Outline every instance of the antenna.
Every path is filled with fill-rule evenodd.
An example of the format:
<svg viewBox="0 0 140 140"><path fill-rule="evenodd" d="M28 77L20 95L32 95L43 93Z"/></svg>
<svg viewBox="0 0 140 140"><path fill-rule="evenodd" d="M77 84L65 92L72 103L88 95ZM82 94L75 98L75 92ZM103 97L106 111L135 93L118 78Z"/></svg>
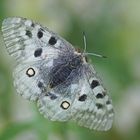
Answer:
<svg viewBox="0 0 140 140"><path fill-rule="evenodd" d="M88 55L90 55L102 58L107 58L107 56L104 56L99 54L93 53L87 53L89 52L83 54Z"/></svg>
<svg viewBox="0 0 140 140"><path fill-rule="evenodd" d="M98 54L94 53L90 53L86 52L87 46L87 41L85 32L83 30L83 35L84 49L83 54L86 55L90 55L102 58L106 58L108 57Z"/></svg>
<svg viewBox="0 0 140 140"><path fill-rule="evenodd" d="M85 54L86 53L87 45L86 36L84 30L83 32L83 39L84 45L84 49L83 53Z"/></svg>

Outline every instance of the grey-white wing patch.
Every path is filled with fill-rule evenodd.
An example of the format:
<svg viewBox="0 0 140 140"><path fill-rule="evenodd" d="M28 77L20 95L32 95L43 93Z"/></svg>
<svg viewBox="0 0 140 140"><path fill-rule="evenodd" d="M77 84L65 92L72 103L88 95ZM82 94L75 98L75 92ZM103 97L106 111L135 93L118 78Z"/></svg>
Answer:
<svg viewBox="0 0 140 140"><path fill-rule="evenodd" d="M60 87L61 89L58 90L58 87L56 87L56 90L51 90L45 94L42 94L39 99L38 102L38 106L40 113L44 115L44 117L48 118L53 121L59 121L63 122L66 121L71 120L72 116L71 112L71 108L77 92L77 89L78 85L76 84L72 84L65 88L61 87L61 84ZM72 88L74 89L71 89Z"/></svg>
<svg viewBox="0 0 140 140"><path fill-rule="evenodd" d="M2 25L2 29L3 35L7 50L8 50L9 54L15 57L18 63L25 60L33 61L33 59L32 57L36 57L40 56L41 52L41 51L37 50L43 47L44 47L48 49L48 55L50 54L54 56L55 54L56 56L58 51L60 53L70 50L68 51L73 51L73 49L72 45L62 38L51 31L47 28L42 26L39 24L28 19L22 18L14 17L12 18L8 18L3 21ZM30 58L31 56L31 59L28 58ZM51 52L50 50L51 48Z"/></svg>
<svg viewBox="0 0 140 140"><path fill-rule="evenodd" d="M35 101L41 93L40 89L38 88L37 83L39 77L38 76L38 69L36 67L27 65L28 64L24 64L20 65L20 63L15 69L13 74L14 82L14 86L16 87L17 93L24 97L24 98Z"/></svg>
<svg viewBox="0 0 140 140"><path fill-rule="evenodd" d="M41 87L45 85L47 88L48 78L49 80L49 75L50 67L49 69L47 65L46 67L46 63L43 61L36 62L27 64L28 63L23 63L18 65L14 70L13 76L14 80L14 86L15 86L18 93L19 94L25 98L29 100L36 101L43 92L40 88ZM45 80L44 82L44 76L45 78L46 76Z"/></svg>
<svg viewBox="0 0 140 140"><path fill-rule="evenodd" d="M113 107L111 103L111 101L106 93L106 91L103 87L99 79L96 75L95 71L91 71L87 69L86 68L86 73L84 70L81 76L81 74L80 74L75 77L79 79L74 79L78 81L74 82L72 81L70 85L68 86L66 91L62 91L58 90L54 91L50 91L48 95L47 94L40 97L38 101L39 111L46 117L53 121L66 121L70 120L74 121L80 125L91 129L105 131L111 128L113 120L114 114Z"/></svg>
<svg viewBox="0 0 140 140"><path fill-rule="evenodd" d="M14 18L9 18L5 19L2 23L2 31L4 40L8 53L16 59L17 65L17 66L14 71L14 83L16 87L19 94L20 94L27 99L33 100L37 100L37 99L41 93L41 92L37 86L38 82L39 81L41 81L46 76L45 81L43 81L47 89L47 84L49 77L47 77L50 71L50 70L54 65L53 61L56 60L59 54L65 54L65 52L69 52L73 51L73 48L70 43L69 43L48 29L48 28L44 27L37 23L31 20L23 18L13 17ZM35 73L35 75L31 74Z"/></svg>
<svg viewBox="0 0 140 140"><path fill-rule="evenodd" d="M76 122L80 125L92 129L105 131L111 128L113 120L114 114L113 107L111 101L104 88L93 67L88 64L79 57L79 53L75 54L75 50L72 45L56 34L51 31L47 28L40 25L30 20L23 18L18 18L14 17L5 19L2 24L2 30L4 39L8 53L16 59L17 65L14 71L14 83L19 94L23 96L24 98L35 101L38 101L39 110L46 117L53 121L65 121L72 120Z"/></svg>
<svg viewBox="0 0 140 140"><path fill-rule="evenodd" d="M65 97L66 98L59 96L55 95L56 93L51 92L49 93L47 94L49 95L42 96L38 101L38 105L40 113L44 115L44 117L49 119L53 121L60 121L62 122L70 120L72 116L71 115L69 111L69 110L71 110L66 108L70 108L71 104L71 100L69 98Z"/></svg>
<svg viewBox="0 0 140 140"><path fill-rule="evenodd" d="M111 128L112 126L114 116L114 112L113 107L111 101L108 96L105 89L103 87L101 83L99 78L97 77L96 73L93 68L92 71L88 71L86 68L86 70L83 74L84 79L81 82L81 89L79 97L75 98L75 100L71 109L73 116L72 120L73 120L79 124L79 125L87 127L91 129L105 131Z"/></svg>

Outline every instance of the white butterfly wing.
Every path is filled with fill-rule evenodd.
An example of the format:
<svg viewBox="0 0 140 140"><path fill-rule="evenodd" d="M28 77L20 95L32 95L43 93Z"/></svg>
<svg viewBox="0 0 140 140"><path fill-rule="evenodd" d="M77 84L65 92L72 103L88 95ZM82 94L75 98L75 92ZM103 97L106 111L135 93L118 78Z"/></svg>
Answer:
<svg viewBox="0 0 140 140"><path fill-rule="evenodd" d="M76 95L78 92L77 88L79 88L79 86L78 82L80 77L78 76L76 77L78 78L74 79L72 77L64 83L61 84L57 86L53 89L51 90L46 94L42 94L38 100L38 105L40 113L44 115L44 117L48 118L53 121L66 121L71 120L72 116L71 112L71 108L74 100L75 100ZM77 76L78 74L78 72L77 70L76 73ZM75 72L71 72L74 73L75 73ZM74 75L75 77L75 74Z"/></svg>
<svg viewBox="0 0 140 140"><path fill-rule="evenodd" d="M39 99L38 103L40 112L46 117L54 121L65 121L72 120L76 122L80 125L91 129L105 131L111 128L113 120L114 114L113 107L111 103L111 101L106 93L106 91L103 87L99 79L96 75L94 69L89 69L89 67L85 67L87 68L82 72L82 76L79 71L79 73L77 82L72 82L67 89L68 91L63 92L63 97L62 94L60 93L53 93L56 95L61 95L57 97L57 98L53 100L48 96L43 96ZM77 79L73 80L76 81Z"/></svg>
<svg viewBox="0 0 140 140"><path fill-rule="evenodd" d="M58 54L65 53L66 51L70 52L74 49L71 44L66 41L51 31L47 28L40 25L30 20L24 18L20 18L14 17L12 18L8 18L3 21L2 26L3 37L8 53L16 59L17 65L14 71L14 83L16 87L19 94L20 94L27 99L33 100L37 100L38 96L42 93L41 92L37 85L42 80L40 76L41 75L45 74L46 78L49 72L51 67L53 67L53 60L58 58ZM42 69L46 70L45 71L44 73ZM45 83L46 82L47 84L47 77Z"/></svg>
<svg viewBox="0 0 140 140"><path fill-rule="evenodd" d="M49 119L53 121L60 121L62 122L67 121L71 119L72 115L70 112L70 109L63 109L65 108L61 106L64 105L66 103L65 107L66 106L69 106L70 105L72 101L71 98L67 97L60 96L58 97L59 96L55 97L58 99L51 99L51 97L49 96L42 96L38 101L38 105L39 111L42 115L43 114L44 117ZM55 93L54 93L55 95L57 94Z"/></svg>
<svg viewBox="0 0 140 140"><path fill-rule="evenodd" d="M79 124L79 125L84 126L91 129L105 131L111 128L112 126L114 114L113 107L109 98L106 92L106 91L102 85L100 79L98 78L96 73L92 66L88 67L90 68L86 67L83 74L83 79L81 79L81 89L80 94L77 101L77 98L75 98L75 100L71 109L73 115L72 120L73 120Z"/></svg>
<svg viewBox="0 0 140 140"><path fill-rule="evenodd" d="M14 72L14 83L17 89L18 93L27 99L35 101L38 100L39 109L42 114L51 120L56 121L65 121L72 120L78 123L79 125L87 127L91 129L100 130L104 131L110 129L112 125L114 114L113 107L109 98L99 79L96 74L95 70L91 66L87 65L81 68L70 79L65 81L68 85L63 83L51 89L48 87L49 83L49 76L51 76L51 71L55 64L60 65L57 59L60 54L62 54L63 62L68 53L74 52L74 47L66 41L51 31L47 28L40 25L30 20L22 18L18 18L14 17L5 19L2 24L2 30L5 43L9 54L15 58L17 62L17 65ZM61 59L58 60L61 61Z"/></svg>
<svg viewBox="0 0 140 140"><path fill-rule="evenodd" d="M8 18L3 21L2 25L2 29L3 35L7 50L8 50L9 54L15 57L17 61L18 62L25 61L30 58L29 62L30 61L32 61L36 60L34 56L35 50L39 48L47 48L47 52L54 55L56 53L62 51L73 51L73 49L72 45L62 38L51 31L47 28L42 26L39 24L28 19L22 18L12 17L14 18Z"/></svg>

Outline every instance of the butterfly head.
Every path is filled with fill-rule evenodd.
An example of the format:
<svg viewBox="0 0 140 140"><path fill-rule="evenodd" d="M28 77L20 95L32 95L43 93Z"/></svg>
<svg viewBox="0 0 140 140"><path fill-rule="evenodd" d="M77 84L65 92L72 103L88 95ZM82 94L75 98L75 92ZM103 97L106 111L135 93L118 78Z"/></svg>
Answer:
<svg viewBox="0 0 140 140"><path fill-rule="evenodd" d="M81 60L85 63L89 62L88 61L87 53L86 55L82 50L81 52L80 48L76 48L74 53L76 53L74 54L81 58Z"/></svg>

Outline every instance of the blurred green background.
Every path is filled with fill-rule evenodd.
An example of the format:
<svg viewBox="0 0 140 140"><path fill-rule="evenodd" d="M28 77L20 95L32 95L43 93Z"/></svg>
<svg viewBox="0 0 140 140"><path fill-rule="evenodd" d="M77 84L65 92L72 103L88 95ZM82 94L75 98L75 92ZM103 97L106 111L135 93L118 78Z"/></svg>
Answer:
<svg viewBox="0 0 140 140"><path fill-rule="evenodd" d="M35 104L29 102L15 94L16 92L13 86L12 74L13 66L13 61L9 56L5 49L4 43L0 34L0 105L0 140L75 140L118 140L140 140L140 61L140 0L73 0L0 0L0 25L3 19L10 16L18 16L32 19L48 27L66 39L74 45L83 48L83 39L82 32L85 31L87 36L87 51L102 54L107 56L107 59L102 59L94 57L90 57L103 82L112 98L115 111L115 120L112 129L106 132L100 132L94 131L78 126L73 123L66 123L52 122L44 118L39 113Z"/></svg>

